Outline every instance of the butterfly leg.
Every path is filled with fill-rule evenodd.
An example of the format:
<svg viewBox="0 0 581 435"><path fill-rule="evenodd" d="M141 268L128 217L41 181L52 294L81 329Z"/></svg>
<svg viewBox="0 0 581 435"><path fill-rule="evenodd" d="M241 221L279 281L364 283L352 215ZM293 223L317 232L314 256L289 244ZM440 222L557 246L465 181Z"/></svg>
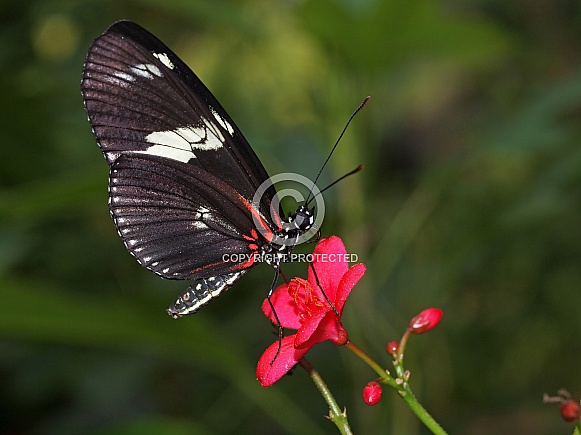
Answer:
<svg viewBox="0 0 581 435"><path fill-rule="evenodd" d="M275 308L271 300L272 295L276 286L280 272L280 264L276 264L274 268L275 271L273 280L269 291L267 297L268 302L274 317L276 321L276 326L278 330L278 347L277 351L275 355L270 363L272 365L278 356L280 352L282 343L283 333L283 329L277 313Z"/></svg>
<svg viewBox="0 0 581 435"><path fill-rule="evenodd" d="M321 291L325 299L333 310L337 316L339 316L339 312L331 301L326 294L323 288L320 283L316 270L313 264L314 263L309 263L309 266L313 272L317 285Z"/></svg>

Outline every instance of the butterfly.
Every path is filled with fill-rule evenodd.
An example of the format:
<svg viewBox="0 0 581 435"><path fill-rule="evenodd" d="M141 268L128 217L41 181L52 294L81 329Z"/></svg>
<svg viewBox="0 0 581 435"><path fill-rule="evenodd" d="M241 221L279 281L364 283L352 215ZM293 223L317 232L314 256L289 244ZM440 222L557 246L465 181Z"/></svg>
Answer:
<svg viewBox="0 0 581 435"><path fill-rule="evenodd" d="M281 263L307 232L315 229L314 207L309 209L307 202L285 217L268 174L257 156L234 122L207 88L185 63L162 42L142 27L130 21L120 21L113 24L93 42L88 52L83 70L81 89L85 107L94 135L109 165L109 209L117 230L127 249L140 264L163 278L193 281L166 310L174 318L194 313L232 286L253 266L262 261L274 266L275 274L269 297L277 281Z"/></svg>

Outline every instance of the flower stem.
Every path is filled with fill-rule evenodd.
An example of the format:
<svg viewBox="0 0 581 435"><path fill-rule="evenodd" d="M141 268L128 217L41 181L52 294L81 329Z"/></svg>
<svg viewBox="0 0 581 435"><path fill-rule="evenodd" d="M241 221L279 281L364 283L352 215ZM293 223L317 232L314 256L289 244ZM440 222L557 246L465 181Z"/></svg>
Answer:
<svg viewBox="0 0 581 435"><path fill-rule="evenodd" d="M405 335L400 345L400 349L394 363L395 368L398 378L394 379L388 371L384 369L368 355L351 341L349 341L344 345L369 365L380 377L377 381L394 388L415 414L433 434L440 435L446 435L445 431L417 400L408 383L409 373L406 373L403 367L403 350L410 335ZM401 344L403 341L403 349Z"/></svg>
<svg viewBox="0 0 581 435"><path fill-rule="evenodd" d="M305 369L323 396L329 407L329 415L328 417L337 427L342 435L354 435L348 423L346 412L341 410L328 387L320 375L308 361L304 357L299 360L299 364Z"/></svg>
<svg viewBox="0 0 581 435"><path fill-rule="evenodd" d="M392 379L388 371L384 369L368 355L361 349L351 341L349 340L345 345L348 349L358 356L372 368L380 377L384 382L389 381L387 380Z"/></svg>
<svg viewBox="0 0 581 435"><path fill-rule="evenodd" d="M415 396L411 390L408 383L406 381L403 385L404 388L400 391L397 391L410 408L416 415L433 434L438 435L446 435L447 433L431 415L427 411L417 400Z"/></svg>
<svg viewBox="0 0 581 435"><path fill-rule="evenodd" d="M411 331L408 327L400 340L398 350L395 356L394 355L394 360L393 364L398 377L403 377L405 372L404 371L403 363L406 346L409 339L411 335Z"/></svg>

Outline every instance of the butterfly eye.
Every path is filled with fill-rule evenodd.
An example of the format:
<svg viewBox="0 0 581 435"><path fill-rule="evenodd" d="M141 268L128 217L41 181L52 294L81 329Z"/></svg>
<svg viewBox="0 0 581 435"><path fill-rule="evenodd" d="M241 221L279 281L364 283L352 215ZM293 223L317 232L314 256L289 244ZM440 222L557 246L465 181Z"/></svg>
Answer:
<svg viewBox="0 0 581 435"><path fill-rule="evenodd" d="M297 229L298 229L302 232L306 232L312 227L314 219L313 218L313 210L309 210L306 206L300 206L294 214L294 223Z"/></svg>

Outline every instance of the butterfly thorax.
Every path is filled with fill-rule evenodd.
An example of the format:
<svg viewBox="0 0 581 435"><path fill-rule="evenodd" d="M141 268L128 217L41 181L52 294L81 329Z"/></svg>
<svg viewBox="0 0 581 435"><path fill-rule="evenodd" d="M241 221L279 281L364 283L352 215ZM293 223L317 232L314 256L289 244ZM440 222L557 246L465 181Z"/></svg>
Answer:
<svg viewBox="0 0 581 435"><path fill-rule="evenodd" d="M305 205L300 205L294 213L290 213L287 219L286 225L283 224L283 231L288 234L300 233L301 235L305 233L311 229L314 223L314 208L310 209Z"/></svg>
<svg viewBox="0 0 581 435"><path fill-rule="evenodd" d="M314 212L314 208L310 209L304 205L300 205L296 211L289 214L285 222L282 223L282 229L272 241L272 242L262 248L268 251L274 259L269 264L276 266L285 260L288 255L292 252L296 245L297 245L305 240L300 239L313 227L315 219Z"/></svg>

